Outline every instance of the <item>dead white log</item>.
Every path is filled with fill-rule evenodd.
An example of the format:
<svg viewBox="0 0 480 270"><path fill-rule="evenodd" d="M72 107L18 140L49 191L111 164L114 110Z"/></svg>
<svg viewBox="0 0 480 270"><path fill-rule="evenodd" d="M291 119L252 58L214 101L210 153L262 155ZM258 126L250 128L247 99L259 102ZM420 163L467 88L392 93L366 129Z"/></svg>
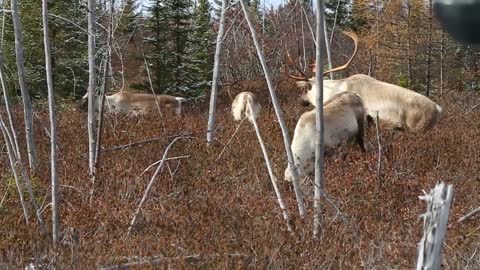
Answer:
<svg viewBox="0 0 480 270"><path fill-rule="evenodd" d="M257 36L256 31L254 27L250 18L249 12L244 0L240 0L240 3L250 30L254 44L256 48L259 59L261 63L270 94L275 113L277 117L282 133L286 154L287 154L288 166L291 172L293 184L298 206L300 218L305 218L305 209L303 196L302 191L299 184L298 174L298 170L296 169L292 152L290 145L290 140L287 128L284 120L282 111L278 99L276 95L275 88L270 77L267 65L259 42Z"/></svg>
<svg viewBox="0 0 480 270"><path fill-rule="evenodd" d="M284 201L280 191L277 184L277 180L274 174L268 154L256 120L259 116L261 108L260 104L256 100L253 94L248 92L241 92L234 100L232 106L232 112L234 116L235 120L242 120L246 118L253 124L264 158L272 185L276 194L277 199L279 206L283 213L283 217L287 223L287 227L288 231L293 232L293 230L287 209Z"/></svg>
<svg viewBox="0 0 480 270"><path fill-rule="evenodd" d="M424 195L418 198L427 202L427 211L422 216L424 220L423 231L424 231L423 236L419 243L419 250L416 270L436 270L440 269L442 258L441 253L445 237L450 207L453 196L453 189L452 185L445 185L443 182L436 185L434 189L431 190L429 194L426 194L424 190Z"/></svg>
<svg viewBox="0 0 480 270"><path fill-rule="evenodd" d="M46 72L48 92L48 98L50 121L50 127L51 159L51 192L52 226L52 236L54 247L58 243L59 237L60 224L59 219L58 192L58 186L57 163L58 156L57 151L57 142L56 119L53 85L52 74L52 68L49 37L48 16L48 0L42 0L42 14L44 38L44 45L46 65Z"/></svg>
<svg viewBox="0 0 480 270"><path fill-rule="evenodd" d="M22 99L24 107L24 117L26 132L27 151L28 155L30 170L33 171L35 170L36 160L36 155L34 138L33 119L33 112L32 105L29 92L27 87L26 80L25 64L24 56L23 43L22 28L21 23L19 17L18 4L18 0L11 0L12 18L14 30L15 42L15 48L17 67L17 71L19 79L19 84L22 95Z"/></svg>
<svg viewBox="0 0 480 270"><path fill-rule="evenodd" d="M213 72L211 93L209 109L209 115L207 129L207 144L211 144L213 140L215 127L216 108L218 87L218 80L219 68L221 59L220 58L225 30L225 12L227 8L227 0L222 0L221 11L219 25L219 30L217 35L215 55L214 56L214 65Z"/></svg>

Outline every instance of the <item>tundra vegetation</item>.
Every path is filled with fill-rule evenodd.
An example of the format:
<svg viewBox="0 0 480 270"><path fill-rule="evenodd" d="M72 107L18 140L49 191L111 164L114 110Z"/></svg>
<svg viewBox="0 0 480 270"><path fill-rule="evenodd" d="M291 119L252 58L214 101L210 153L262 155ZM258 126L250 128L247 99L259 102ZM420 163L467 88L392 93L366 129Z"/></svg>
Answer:
<svg viewBox="0 0 480 270"><path fill-rule="evenodd" d="M0 80L1 84L0 121L0 268L24 268L28 265L66 269L107 268L129 263L133 266L216 269L246 268L393 269L413 268L422 231L421 215L425 207L417 197L440 181L454 185L454 195L446 236L442 265L444 269L478 269L480 265L480 216L475 211L461 222L456 221L480 206L480 53L479 49L458 43L446 34L432 15L430 2L416 0L394 1L370 1L326 0L326 23L333 67L348 61L354 49L351 39L341 34L341 30L353 30L358 36L358 52L348 68L334 74L335 80L361 74L420 93L442 107L442 116L433 128L419 133L394 131L381 126L378 134L374 124L365 130L365 154L355 145L342 144L324 159L324 175L320 235L316 240L312 236L314 204L312 178L300 181L306 209L305 219L299 216L296 197L291 184L282 181L287 165L284 142L261 63L241 6L237 1L226 1L224 35L219 61L215 135L208 147L205 142L216 35L219 27L221 1L159 0L45 1L42 18L42 0L0 0ZM299 104L302 91L285 74L287 51L299 69L307 70L315 56L315 15L309 1L285 1L273 7L266 1L244 1L261 47L291 139L300 116L314 107L304 108ZM102 88L109 95L124 91L163 94L187 98L178 117L174 110L132 117L120 114L105 114L96 137L94 181L89 171L89 144L87 114L77 107L88 88L89 81L95 82L97 95ZM243 92L252 92L262 109L254 129L233 121L231 106L234 97ZM273 177L269 175L255 130L261 130ZM87 1L96 8L89 27ZM95 79L89 78L89 59L95 70ZM278 205L279 192L285 205L285 212ZM95 42L88 43L89 30L95 35ZM24 117L31 100L32 116ZM289 221L287 227L283 216L287 211ZM275 176L278 191L271 187ZM44 46L44 32L50 46ZM51 188L58 181L58 189Z"/></svg>

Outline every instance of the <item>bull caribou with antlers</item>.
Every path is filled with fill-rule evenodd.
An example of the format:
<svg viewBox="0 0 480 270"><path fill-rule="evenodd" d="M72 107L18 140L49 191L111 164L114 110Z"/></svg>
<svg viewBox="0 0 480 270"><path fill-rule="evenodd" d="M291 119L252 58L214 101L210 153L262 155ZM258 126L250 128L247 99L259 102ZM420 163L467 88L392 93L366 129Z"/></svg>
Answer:
<svg viewBox="0 0 480 270"><path fill-rule="evenodd" d="M407 130L413 132L424 132L433 127L440 119L442 112L442 108L437 104L425 96L411 90L392 84L380 81L363 74L357 74L346 78L337 80L323 80L323 88L324 102L328 101L337 94L344 92L350 92L355 93L361 97L366 108L367 115L373 120L377 115L381 123L388 128L402 130ZM307 76L304 72L294 65L293 61L287 51L287 56L290 63L299 71L301 75L293 75L287 72L288 77L297 80L297 86L305 90L301 97L303 105L311 105L316 106L315 91L315 78ZM358 38L354 32L342 32L346 35L353 39L355 47L354 52L346 64L323 72L324 75L334 72L346 69L350 64L357 53L358 45ZM317 71L315 62L311 67L313 72Z"/></svg>

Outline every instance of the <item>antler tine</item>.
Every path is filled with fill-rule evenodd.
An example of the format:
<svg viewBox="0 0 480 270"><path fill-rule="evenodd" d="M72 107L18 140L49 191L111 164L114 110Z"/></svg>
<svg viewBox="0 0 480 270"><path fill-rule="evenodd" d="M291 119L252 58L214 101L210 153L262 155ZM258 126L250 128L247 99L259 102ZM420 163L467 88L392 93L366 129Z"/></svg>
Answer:
<svg viewBox="0 0 480 270"><path fill-rule="evenodd" d="M341 66L327 70L328 71L323 72L323 75L327 75L329 73L338 71L346 69L350 64L356 55L356 54L358 50L358 37L354 32L348 31L342 31L342 33L348 36L353 39L354 43L354 52L350 58L347 63ZM316 68L316 67L317 66L313 67Z"/></svg>
<svg viewBox="0 0 480 270"><path fill-rule="evenodd" d="M285 48L286 53L287 57L287 63L288 63L294 67L301 75L302 76L298 76L292 75L288 72L288 68L285 64L285 71L287 76L293 79L298 80L308 81L308 76L299 68L297 66L293 60L292 59L287 49Z"/></svg>

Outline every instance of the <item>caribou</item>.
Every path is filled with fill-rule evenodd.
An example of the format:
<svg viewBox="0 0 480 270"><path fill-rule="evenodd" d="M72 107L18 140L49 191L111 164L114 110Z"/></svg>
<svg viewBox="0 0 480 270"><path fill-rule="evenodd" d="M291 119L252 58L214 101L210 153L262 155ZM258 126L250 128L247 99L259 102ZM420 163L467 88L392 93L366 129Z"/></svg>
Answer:
<svg viewBox="0 0 480 270"><path fill-rule="evenodd" d="M326 151L330 150L345 142L355 141L359 145L362 152L365 152L365 142L364 144L366 113L365 108L362 100L359 95L349 92L342 92L334 96L323 104L324 108L324 121L323 125L324 133L324 144ZM315 109L303 114L297 122L291 147L294 158L295 165L298 170L299 176L303 177L313 173L314 169L315 149L316 118ZM291 174L289 168L285 169L285 181L291 181Z"/></svg>
<svg viewBox="0 0 480 270"><path fill-rule="evenodd" d="M323 80L323 88L324 102L327 102L337 94L348 91L359 95L365 104L367 116L371 119L378 117L383 126L390 129L401 130L407 130L415 133L424 132L434 127L441 117L443 109L437 104L424 95L418 93L403 87L377 80L367 75L361 74L357 74L346 78L337 80ZM311 105L316 106L316 92L315 77L309 77L296 66L294 67L302 74L299 76L291 75L287 70L287 75L291 78L297 80L297 86L305 90L301 97L302 105L306 106ZM342 32L353 39L355 47L354 52L346 64L323 72L324 75L333 72L342 70L347 68L357 53L358 45L358 38L354 32ZM316 72L316 64L311 64L312 72ZM293 61L287 51L288 62L293 63Z"/></svg>
<svg viewBox="0 0 480 270"><path fill-rule="evenodd" d="M123 91L114 94L105 96L105 105L109 112L116 113L140 115L145 115L157 112L166 108L174 109L176 115L181 115L182 107L182 103L186 101L186 99L182 97L178 97L167 95L157 95L146 93L136 93ZM88 91L82 99L81 108L85 110L88 106ZM99 99L96 98L97 105L94 106L98 109L100 108Z"/></svg>

